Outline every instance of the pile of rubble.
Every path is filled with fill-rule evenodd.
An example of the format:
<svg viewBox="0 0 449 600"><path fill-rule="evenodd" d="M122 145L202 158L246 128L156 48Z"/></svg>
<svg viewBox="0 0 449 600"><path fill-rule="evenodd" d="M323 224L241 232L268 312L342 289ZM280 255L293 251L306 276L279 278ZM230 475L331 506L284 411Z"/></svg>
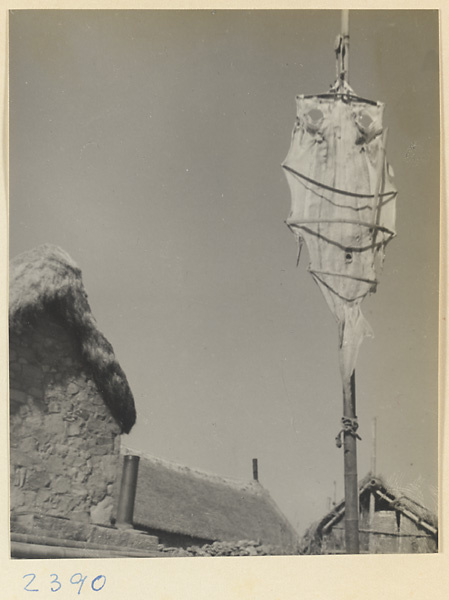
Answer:
<svg viewBox="0 0 449 600"><path fill-rule="evenodd" d="M158 545L158 550L167 556L176 557L190 557L197 556L201 557L224 556L263 556L292 554L292 552L286 552L274 546L266 545L253 541L242 540L237 542L215 542L211 544L207 544L201 547L197 546L192 546L185 548L180 548L166 547L162 545Z"/></svg>

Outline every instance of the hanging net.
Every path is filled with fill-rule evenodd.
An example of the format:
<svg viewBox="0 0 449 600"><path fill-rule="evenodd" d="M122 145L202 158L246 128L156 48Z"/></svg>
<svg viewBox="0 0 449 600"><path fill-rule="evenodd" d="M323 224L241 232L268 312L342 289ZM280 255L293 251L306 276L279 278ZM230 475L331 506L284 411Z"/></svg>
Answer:
<svg viewBox="0 0 449 600"><path fill-rule="evenodd" d="M328 93L315 96L297 96L297 116L289 152L283 166L291 191L291 211L286 223L295 236L298 244L298 262L302 244L306 243L310 259L309 270L320 288L339 326L340 366L343 378L350 377L354 370L361 340L372 332L360 309L363 298L376 290L379 272L383 263L385 246L395 235L395 208L397 192L392 179L392 173L385 157L386 132L383 128L383 104L357 97L347 82L341 82Z"/></svg>

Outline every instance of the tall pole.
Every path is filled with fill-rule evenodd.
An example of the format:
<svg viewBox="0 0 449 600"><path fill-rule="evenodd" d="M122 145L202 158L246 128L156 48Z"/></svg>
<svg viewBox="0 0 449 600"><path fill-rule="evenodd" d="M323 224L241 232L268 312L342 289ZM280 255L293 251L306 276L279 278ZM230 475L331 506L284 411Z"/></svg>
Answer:
<svg viewBox="0 0 449 600"><path fill-rule="evenodd" d="M377 466L376 467L377 453L377 420L374 416L372 423L372 444L371 467L371 477L375 479ZM370 492L369 515L369 530L372 532L374 528L375 504L375 496L373 491ZM374 554L375 550L376 542L374 534L370 532L369 537L369 552Z"/></svg>
<svg viewBox="0 0 449 600"><path fill-rule="evenodd" d="M344 472L345 494L345 545L347 554L359 554L359 529L358 525L359 507L357 465L357 443L356 428L351 424L356 423L355 369L349 378L344 381L343 386L343 406L344 422L349 424L344 430Z"/></svg>
<svg viewBox="0 0 449 600"><path fill-rule="evenodd" d="M371 467L371 476L374 477L376 476L377 462L377 419L378 418L374 417L372 423L372 444Z"/></svg>
<svg viewBox="0 0 449 600"><path fill-rule="evenodd" d="M345 510L345 545L347 554L359 554L359 526L358 522L359 516L358 480L357 471L357 437L356 432L357 428L355 382L355 369L348 378L344 379L343 386L344 462ZM342 10L341 19L340 76L342 82L349 83L349 10Z"/></svg>

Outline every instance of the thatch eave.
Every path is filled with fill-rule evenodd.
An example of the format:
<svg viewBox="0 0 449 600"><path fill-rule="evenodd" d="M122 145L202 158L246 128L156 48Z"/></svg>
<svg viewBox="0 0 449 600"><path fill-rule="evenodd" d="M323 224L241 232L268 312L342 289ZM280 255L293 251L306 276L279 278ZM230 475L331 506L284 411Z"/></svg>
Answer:
<svg viewBox="0 0 449 600"><path fill-rule="evenodd" d="M111 413L120 426L123 433L129 433L136 420L136 412L133 396L124 373L115 357L112 346L99 330L90 308L82 280L81 271L68 254L56 246L46 244L23 253L12 260L10 264L10 288L9 321L10 331L20 332L29 327L45 312L58 320L77 339L82 359Z"/></svg>
<svg viewBox="0 0 449 600"><path fill-rule="evenodd" d="M244 539L258 541L276 547L295 550L299 541L298 535L264 488L256 481L241 481L214 475L166 461L140 453L140 459L134 513L134 523L145 529L157 530L207 540L234 542Z"/></svg>

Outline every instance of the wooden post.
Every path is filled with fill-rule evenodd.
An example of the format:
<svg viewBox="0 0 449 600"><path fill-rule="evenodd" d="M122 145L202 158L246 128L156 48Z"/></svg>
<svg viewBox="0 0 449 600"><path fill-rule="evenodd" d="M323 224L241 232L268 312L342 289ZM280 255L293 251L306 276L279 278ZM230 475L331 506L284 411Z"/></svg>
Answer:
<svg viewBox="0 0 449 600"><path fill-rule="evenodd" d="M357 472L357 448L356 444L357 440L355 433L344 430L344 472L345 494L345 542L347 554L359 554L359 525L358 527L359 513L358 481ZM356 419L355 370L354 370L349 378L343 384L343 398L344 418Z"/></svg>
<svg viewBox="0 0 449 600"><path fill-rule="evenodd" d="M371 476L374 477L376 476L377 462L377 420L374 416L372 423L372 445L371 468Z"/></svg>
<svg viewBox="0 0 449 600"><path fill-rule="evenodd" d="M371 490L370 494L369 503L369 552L374 554L376 543L375 536L371 533L374 529L375 507L375 496L374 491ZM374 416L372 424L372 444L371 467L371 477L375 477L377 468L376 464L377 452L377 420Z"/></svg>

